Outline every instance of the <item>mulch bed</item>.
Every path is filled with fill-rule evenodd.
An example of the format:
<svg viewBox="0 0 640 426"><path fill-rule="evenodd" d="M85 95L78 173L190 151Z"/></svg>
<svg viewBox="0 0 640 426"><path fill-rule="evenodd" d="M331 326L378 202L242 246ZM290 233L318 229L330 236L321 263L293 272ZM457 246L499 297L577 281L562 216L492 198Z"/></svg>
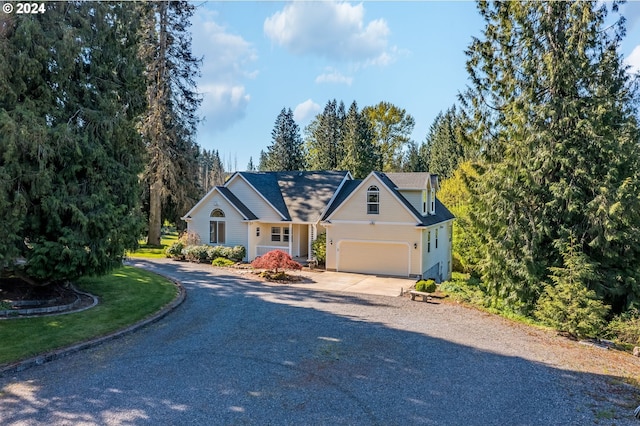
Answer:
<svg viewBox="0 0 640 426"><path fill-rule="evenodd" d="M34 286L29 284L18 278L2 278L0 281L0 311L6 313L7 311L12 312L10 316L17 315L24 316L22 311L43 308L51 308L61 306L74 306L68 310L76 310L93 303L93 299L89 296L77 293L70 284L53 284L45 286ZM47 314L50 312L34 313L30 312L28 316L34 316L42 314Z"/></svg>

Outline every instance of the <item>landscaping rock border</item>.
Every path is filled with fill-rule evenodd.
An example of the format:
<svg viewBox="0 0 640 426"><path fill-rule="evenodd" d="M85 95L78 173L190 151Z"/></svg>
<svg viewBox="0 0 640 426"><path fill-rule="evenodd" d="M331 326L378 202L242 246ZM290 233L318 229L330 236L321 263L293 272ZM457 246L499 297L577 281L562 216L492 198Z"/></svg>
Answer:
<svg viewBox="0 0 640 426"><path fill-rule="evenodd" d="M46 316L61 315L79 312L92 308L98 304L98 298L92 294L79 290L75 286L71 286L76 296L76 300L68 304L43 307L26 307L18 309L10 309L0 310L0 320L6 320L20 318L27 318L33 316ZM36 301L24 301L19 303L23 305L28 306ZM90 300L83 301L83 297ZM20 306L19 304L13 306Z"/></svg>
<svg viewBox="0 0 640 426"><path fill-rule="evenodd" d="M136 331L163 318L183 303L186 298L186 291L181 283L178 281L163 275L163 277L174 283L178 290L176 298L156 313L138 322L123 329L67 347L44 353L28 359L8 364L0 365L0 376L25 370L34 366L43 364L50 361L55 360L80 351L97 346L105 342L116 339ZM74 311L79 312L88 308Z"/></svg>

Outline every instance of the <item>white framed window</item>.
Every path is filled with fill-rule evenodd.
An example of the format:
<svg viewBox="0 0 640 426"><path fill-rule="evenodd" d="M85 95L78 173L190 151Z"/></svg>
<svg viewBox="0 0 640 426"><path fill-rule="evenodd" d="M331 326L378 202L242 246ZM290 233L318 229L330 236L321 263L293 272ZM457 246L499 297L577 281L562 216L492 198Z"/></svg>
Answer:
<svg viewBox="0 0 640 426"><path fill-rule="evenodd" d="M379 189L376 185L371 185L367 190L367 214L379 214Z"/></svg>
<svg viewBox="0 0 640 426"><path fill-rule="evenodd" d="M431 246L431 231L428 231L427 242L427 252L430 252Z"/></svg>
<svg viewBox="0 0 640 426"><path fill-rule="evenodd" d="M431 189L430 194L430 199L431 197L430 204L430 212L431 214L435 214L435 190Z"/></svg>
<svg viewBox="0 0 640 426"><path fill-rule="evenodd" d="M427 213L427 192L428 191L424 190L422 192L422 211L423 215Z"/></svg>
<svg viewBox="0 0 640 426"><path fill-rule="evenodd" d="M224 219L225 215L221 209L214 209L210 215L210 243L215 244L225 244L226 239L226 235L225 223Z"/></svg>
<svg viewBox="0 0 640 426"><path fill-rule="evenodd" d="M271 227L271 241L274 242L289 242L289 228L287 227Z"/></svg>
<svg viewBox="0 0 640 426"><path fill-rule="evenodd" d="M435 247L437 250L438 246L438 229L435 229Z"/></svg>

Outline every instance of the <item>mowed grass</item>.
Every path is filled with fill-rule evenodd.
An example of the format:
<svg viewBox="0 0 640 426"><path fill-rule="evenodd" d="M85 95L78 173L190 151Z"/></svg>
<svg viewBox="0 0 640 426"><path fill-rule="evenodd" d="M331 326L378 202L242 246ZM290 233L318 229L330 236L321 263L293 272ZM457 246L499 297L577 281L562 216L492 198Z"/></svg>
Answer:
<svg viewBox="0 0 640 426"><path fill-rule="evenodd" d="M127 256L133 258L165 258L165 249L179 238L177 233L171 233L169 234L163 234L161 238L161 246L151 245L141 242L139 247L136 251L127 253Z"/></svg>
<svg viewBox="0 0 640 426"><path fill-rule="evenodd" d="M177 296L177 288L170 280L153 273L133 267L122 267L107 275L100 277L87 277L78 281L77 287L99 297L99 305L82 312L56 316L0 320L0 365L18 361L60 348L105 335L133 324L158 311Z"/></svg>

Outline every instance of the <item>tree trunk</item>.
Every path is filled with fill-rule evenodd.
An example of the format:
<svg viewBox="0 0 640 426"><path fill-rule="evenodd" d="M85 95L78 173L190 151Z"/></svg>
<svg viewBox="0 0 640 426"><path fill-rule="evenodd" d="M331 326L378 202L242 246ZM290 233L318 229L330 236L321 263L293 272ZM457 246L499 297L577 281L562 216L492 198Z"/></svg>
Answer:
<svg viewBox="0 0 640 426"><path fill-rule="evenodd" d="M161 184L160 182L154 182L150 187L149 224L147 244L160 246L161 242L161 200L160 194Z"/></svg>

